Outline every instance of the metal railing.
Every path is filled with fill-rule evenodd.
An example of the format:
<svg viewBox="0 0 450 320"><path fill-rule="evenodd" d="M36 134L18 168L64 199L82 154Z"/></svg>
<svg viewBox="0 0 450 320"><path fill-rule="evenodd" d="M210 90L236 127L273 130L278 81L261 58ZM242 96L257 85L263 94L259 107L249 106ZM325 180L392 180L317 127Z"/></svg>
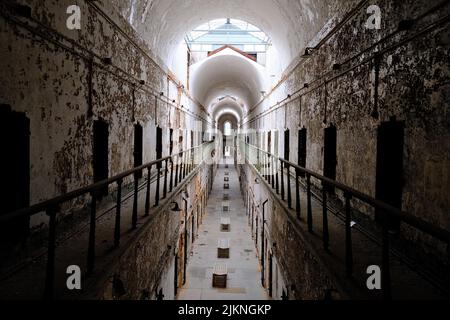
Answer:
<svg viewBox="0 0 450 320"><path fill-rule="evenodd" d="M351 199L358 199L380 212L382 228L382 241L381 245L382 255L382 284L383 296L387 299L391 298L389 231L389 218L394 217L414 228L445 243L450 246L450 232L429 223L409 213L400 210L388 204L343 184L281 158L239 139L239 146L244 155L246 163L251 163L272 189L280 196L282 201L286 202L289 209L295 210L292 206L292 196L291 179L295 180L295 187L294 194L296 201L295 211L297 219L301 218L300 191L300 176L305 177L306 183L306 220L308 231L313 233L313 226L311 177L319 180L322 184L322 238L324 250L329 250L329 230L328 226L327 187L334 187L343 191L345 212L345 269L348 276L353 274L353 258L351 225L352 217ZM287 180L287 190L285 190L285 175ZM291 177L291 167L295 173Z"/></svg>
<svg viewBox="0 0 450 320"><path fill-rule="evenodd" d="M87 258L87 275L93 274L96 258L95 254L97 207L97 202L103 190L112 184L116 184L117 190L115 219L114 226L114 248L118 248L120 244L121 232L121 223L122 191L124 179L133 175L133 203L131 221L132 230L137 228L138 214L138 203L139 181L143 171L147 170L147 178L145 184L145 197L144 216L149 216L150 212L152 174L156 174L156 181L154 207L159 205L160 200L164 199L194 170L205 161L204 148L213 142L206 142L198 146L160 159L158 159L134 168L107 179L25 208L5 214L0 216L0 224L24 217L30 217L41 212L45 212L49 218L48 231L48 248L45 281L44 298L49 299L53 298L54 292L56 235L57 215L62 204L88 194L90 195L90 211L89 234Z"/></svg>

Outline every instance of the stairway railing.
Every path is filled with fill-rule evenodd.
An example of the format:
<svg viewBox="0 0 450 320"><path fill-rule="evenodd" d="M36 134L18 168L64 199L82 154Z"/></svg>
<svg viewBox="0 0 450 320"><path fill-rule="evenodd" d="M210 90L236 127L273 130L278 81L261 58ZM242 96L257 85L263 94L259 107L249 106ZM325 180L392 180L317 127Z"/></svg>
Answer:
<svg viewBox="0 0 450 320"><path fill-rule="evenodd" d="M289 209L292 209L292 196L291 179L295 179L295 188L296 206L295 210L298 220L301 216L299 177L304 175L306 180L306 195L307 207L306 220L309 233L313 231L311 177L319 180L322 184L322 237L324 250L329 250L328 211L327 206L327 187L334 187L342 191L345 199L345 266L347 275L351 276L353 272L353 259L351 221L351 201L353 197L380 211L382 227L382 284L383 296L387 299L391 299L391 294L389 234L389 218L394 217L414 228L450 246L450 232L438 227L411 214L398 209L388 204L343 184L281 158L239 139L240 149L244 156L245 162L252 164L261 176L265 178L268 184L287 204ZM286 169L287 189L285 191L285 173ZM295 173L291 178L291 167Z"/></svg>
<svg viewBox="0 0 450 320"><path fill-rule="evenodd" d="M87 257L87 275L92 274L95 266L95 254L97 207L97 203L100 193L111 185L116 183L117 189L117 197L114 228L114 247L119 248L121 233L122 186L125 178L133 175L133 192L132 229L136 229L138 217L138 204L139 178L144 170L148 171L145 186L145 216L149 216L150 212L152 173L156 173L156 186L154 202L155 207L159 205L160 200L164 199L193 171L205 161L204 150L213 142L210 141L184 151L159 159L150 162L126 171L102 181L78 189L20 210L0 215L0 224L27 216L32 216L41 212L45 212L49 218L48 231L48 248L45 281L44 298L49 299L53 298L54 292L56 235L57 215L62 204L88 194L90 195L90 210L89 239Z"/></svg>

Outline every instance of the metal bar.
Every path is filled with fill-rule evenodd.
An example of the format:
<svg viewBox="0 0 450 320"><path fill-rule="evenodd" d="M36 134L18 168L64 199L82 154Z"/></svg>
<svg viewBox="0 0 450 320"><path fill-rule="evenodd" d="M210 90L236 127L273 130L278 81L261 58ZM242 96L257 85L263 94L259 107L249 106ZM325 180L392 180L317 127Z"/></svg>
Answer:
<svg viewBox="0 0 450 320"><path fill-rule="evenodd" d="M132 228L135 229L136 229L137 225L138 205L138 189L139 185L138 182L139 182L137 174L135 174L134 179L134 187L133 202L132 221Z"/></svg>
<svg viewBox="0 0 450 320"><path fill-rule="evenodd" d="M276 159L275 164L275 183L276 181L275 185L276 193L279 194L279 171L277 167L278 166L278 162Z"/></svg>
<svg viewBox="0 0 450 320"><path fill-rule="evenodd" d="M177 154L176 164L175 179L175 186L176 188L178 184L179 168L179 157Z"/></svg>
<svg viewBox="0 0 450 320"><path fill-rule="evenodd" d="M301 217L301 206L300 199L299 180L299 173L298 169L295 169L296 176L295 181L296 202L296 214L298 219L302 218Z"/></svg>
<svg viewBox="0 0 450 320"><path fill-rule="evenodd" d="M160 195L160 175L161 169L159 165L157 168L157 176L156 187L155 198L155 202L154 207L158 206L159 205Z"/></svg>
<svg viewBox="0 0 450 320"><path fill-rule="evenodd" d="M280 162L281 176L281 198L284 202L285 198L285 188L284 184L285 186L284 179L284 166L282 161Z"/></svg>
<svg viewBox="0 0 450 320"><path fill-rule="evenodd" d="M346 250L346 270L347 276L351 276L353 272L353 254L352 250L351 227L351 197L352 196L347 193L344 194L345 200L345 228Z"/></svg>
<svg viewBox="0 0 450 320"><path fill-rule="evenodd" d="M307 218L308 230L309 232L313 232L313 222L312 211L311 192L311 178L310 174L306 174L307 180Z"/></svg>
<svg viewBox="0 0 450 320"><path fill-rule="evenodd" d="M272 156L271 159L271 167L272 183L272 189L276 188L275 187L275 172L276 168L275 170L274 160L275 156Z"/></svg>
<svg viewBox="0 0 450 320"><path fill-rule="evenodd" d="M121 223L121 212L122 192L122 185L123 181L122 180L118 180L117 185L117 192L116 207L115 218L114 239L114 248L118 248L120 244Z"/></svg>
<svg viewBox="0 0 450 320"><path fill-rule="evenodd" d="M163 195L163 199L166 198L167 194L167 186L168 170L168 159L165 160L164 178Z"/></svg>
<svg viewBox="0 0 450 320"><path fill-rule="evenodd" d="M151 167L152 169L151 165L148 169L147 179L146 190L146 195L145 208L145 212L144 216L148 216L150 212L150 197L151 179Z"/></svg>
<svg viewBox="0 0 450 320"><path fill-rule="evenodd" d="M96 213L97 197L96 192L92 192L91 195L91 207L90 220L89 239L87 259L87 275L91 275L94 269L95 265L95 249L96 227Z"/></svg>
<svg viewBox="0 0 450 320"><path fill-rule="evenodd" d="M287 200L289 209L292 209L292 198L291 185L290 181L291 179L290 172L290 168L289 163L286 168L287 170Z"/></svg>
<svg viewBox="0 0 450 320"><path fill-rule="evenodd" d="M329 247L329 237L328 222L327 201L327 193L325 185L323 182L322 187L322 202L323 222L323 231L322 229L323 237L323 246L326 251L328 251Z"/></svg>
<svg viewBox="0 0 450 320"><path fill-rule="evenodd" d="M49 216L49 224L48 247L46 273L45 281L44 298L47 300L52 300L54 297L54 290L55 268L55 253L56 231L56 211L57 211L55 207L49 207L46 212L47 216Z"/></svg>
<svg viewBox="0 0 450 320"><path fill-rule="evenodd" d="M173 182L174 166L173 159L171 156L170 161L171 165L170 176L169 181L170 179L169 192L172 192L173 188Z"/></svg>

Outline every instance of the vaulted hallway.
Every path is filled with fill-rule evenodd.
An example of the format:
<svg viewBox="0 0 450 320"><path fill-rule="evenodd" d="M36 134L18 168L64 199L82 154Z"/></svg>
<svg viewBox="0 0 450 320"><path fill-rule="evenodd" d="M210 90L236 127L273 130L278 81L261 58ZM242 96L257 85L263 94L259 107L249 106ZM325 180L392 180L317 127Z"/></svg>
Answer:
<svg viewBox="0 0 450 320"><path fill-rule="evenodd" d="M261 268L255 247L254 236L251 231L250 222L242 197L238 176L232 158L227 157L220 161L206 209L205 215L202 219L190 256L187 266L187 275L186 284L181 287L177 299L184 300L262 300L268 298L268 294L261 285ZM214 266L226 265L228 277L226 288L213 288L213 278ZM229 251L226 256L218 257L219 241L227 242ZM230 219L230 231L221 231L221 222L222 218ZM225 189L224 184L229 184L229 188Z"/></svg>
<svg viewBox="0 0 450 320"><path fill-rule="evenodd" d="M450 0L343 0L61 0L4 0L0 6L0 300L219 300L371 300L450 299L450 95Z"/></svg>

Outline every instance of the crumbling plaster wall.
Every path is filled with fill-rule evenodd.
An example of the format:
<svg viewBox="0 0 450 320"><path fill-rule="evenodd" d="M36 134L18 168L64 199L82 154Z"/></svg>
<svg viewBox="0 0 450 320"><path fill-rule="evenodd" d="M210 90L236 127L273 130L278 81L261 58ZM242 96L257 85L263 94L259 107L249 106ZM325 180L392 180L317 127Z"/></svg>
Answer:
<svg viewBox="0 0 450 320"><path fill-rule="evenodd" d="M283 84L267 100L253 110L243 128L256 128L261 131L276 130L280 131L279 154L283 155L283 131L288 127L291 133L290 146L291 162L297 162L297 135L300 128L307 128L307 154L306 167L322 174L323 164L323 154L324 128L333 123L337 128L337 181L375 197L376 175L377 130L379 124L395 116L397 120L405 122L404 169L404 181L402 209L443 228L450 230L450 220L448 215L450 182L450 120L448 116L449 96L449 41L448 4L436 10L428 12L439 3L432 1L393 1L383 0L376 3L381 9L382 21L380 30L370 30L364 27L369 15L365 12L371 1L355 12L354 16L340 28L318 49L313 51L311 57L302 58ZM377 51L381 53L377 107L375 107L375 64L372 58ZM418 19L411 30L395 33L401 19ZM289 93L293 97L264 115L259 116L276 102L285 98ZM340 70L332 70L335 63L341 64ZM372 215L372 211L361 206L362 211ZM336 21L343 20L342 12L337 15ZM374 111L378 111L378 117L373 117ZM308 88L303 88L305 82L309 84Z"/></svg>
<svg viewBox="0 0 450 320"><path fill-rule="evenodd" d="M9 104L14 111L24 112L31 122L31 204L36 203L89 184L93 182L92 154L93 120L102 119L109 123L109 175L112 176L133 167L133 146L134 124L139 122L144 127L144 161L150 161L156 158L155 146L156 126L163 127L163 155L168 155L168 126L176 129L201 130L200 118L190 115L185 110L207 118L199 106L179 91L177 84L168 78L168 71L154 61L151 54L124 19L112 7L93 4L83 1L75 1L81 7L81 30L68 30L66 26L66 9L74 1L16 1L31 7L31 18L22 17L10 11L9 7L2 5L0 20L0 37L2 44L0 54L0 103ZM183 100L184 112L171 105L173 99L177 103ZM46 218L35 217L31 224L38 225ZM112 65L104 64L101 58L111 57ZM175 132L175 151L179 149L177 145L179 132ZM145 86L138 83L140 79L146 80ZM189 135L183 139L188 146Z"/></svg>

